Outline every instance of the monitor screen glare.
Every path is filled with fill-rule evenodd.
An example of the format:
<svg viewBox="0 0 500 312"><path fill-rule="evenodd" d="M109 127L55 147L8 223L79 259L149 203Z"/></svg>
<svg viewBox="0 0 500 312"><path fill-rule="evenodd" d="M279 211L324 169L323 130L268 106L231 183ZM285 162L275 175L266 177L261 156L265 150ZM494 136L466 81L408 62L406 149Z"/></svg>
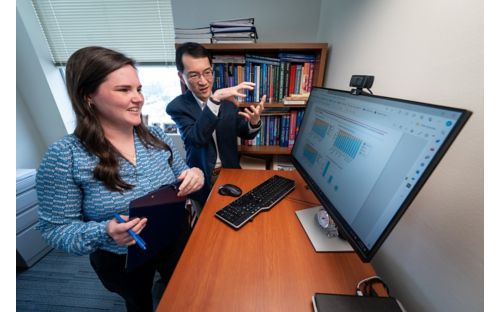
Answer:
<svg viewBox="0 0 500 312"><path fill-rule="evenodd" d="M464 110L397 99L367 95L354 95L345 91L322 88L313 88L308 101L307 106L292 153L293 163L336 223L342 233L364 261L369 261L411 202L470 115L468 111Z"/></svg>

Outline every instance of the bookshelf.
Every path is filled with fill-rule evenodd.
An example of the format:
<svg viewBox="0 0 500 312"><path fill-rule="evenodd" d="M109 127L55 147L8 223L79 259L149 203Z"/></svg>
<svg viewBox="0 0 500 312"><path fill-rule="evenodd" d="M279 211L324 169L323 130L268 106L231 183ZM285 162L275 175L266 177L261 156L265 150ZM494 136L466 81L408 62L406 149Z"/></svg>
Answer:
<svg viewBox="0 0 500 312"><path fill-rule="evenodd" d="M262 115L263 125L269 126L269 122L275 122L274 128L290 127L287 123L281 124L281 119L289 119L293 111L296 117L299 112L304 111L305 105L284 105L282 101L285 95L307 93L312 86L323 86L327 61L328 43L267 43L235 44L225 43L223 44L201 44L214 55L214 87L219 88L235 85L241 81L261 81L263 86L258 95L251 94L242 102L241 107L246 107L258 104L260 97L264 94L272 98L271 102L265 101L265 110ZM264 131L261 135L266 136L266 142L259 142L255 143L243 142L239 147L239 153L246 155L265 158L269 168L269 160L275 155L290 155L291 147L286 142L276 141L276 136L270 146L270 141ZM294 82L295 88L291 87L291 69L294 64L297 71L296 79L301 77L301 84ZM309 59L295 60L286 59L286 54L300 54ZM215 59L224 56L228 58L228 62L215 63ZM218 75L222 70L225 74L225 79L218 80ZM298 73L299 64L302 71L307 74L305 78ZM262 63L257 59L252 61L253 57L262 58ZM258 66L261 73L257 74L255 70ZM264 76L268 78L267 82L263 81ZM264 66L266 58L270 61ZM283 67L282 63L290 63ZM229 81L228 77L235 77ZM252 63L250 68L247 63ZM281 72L287 72L287 76ZM274 88L271 92L271 84Z"/></svg>
<svg viewBox="0 0 500 312"><path fill-rule="evenodd" d="M277 56L280 52L306 54L315 55L316 67L314 74L313 81L313 86L323 86L324 77L326 66L328 47L328 43L255 43L251 44L201 44L207 49L211 51L213 55L234 55L257 54L262 56L273 57Z"/></svg>

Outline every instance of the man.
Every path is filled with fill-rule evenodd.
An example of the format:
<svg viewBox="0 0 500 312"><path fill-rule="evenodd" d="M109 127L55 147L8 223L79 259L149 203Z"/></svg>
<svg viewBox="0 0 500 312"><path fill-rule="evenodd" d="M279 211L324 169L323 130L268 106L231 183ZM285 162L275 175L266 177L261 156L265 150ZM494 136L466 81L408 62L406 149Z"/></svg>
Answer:
<svg viewBox="0 0 500 312"><path fill-rule="evenodd" d="M244 90L253 90L255 84L251 82L243 82L236 86L217 90L212 93L213 79L212 59L209 51L197 43L188 42L180 46L176 52L176 63L179 78L189 91L177 97L167 105L167 112L177 124L186 149L186 161L189 166L196 166L202 170L206 181L203 188L192 197L203 206L211 189L213 181L221 167L230 168L240 168L237 146L237 137L244 139L253 139L257 134L261 125L260 115L266 96L263 96L259 105L250 107L240 111L236 96L245 97Z"/></svg>

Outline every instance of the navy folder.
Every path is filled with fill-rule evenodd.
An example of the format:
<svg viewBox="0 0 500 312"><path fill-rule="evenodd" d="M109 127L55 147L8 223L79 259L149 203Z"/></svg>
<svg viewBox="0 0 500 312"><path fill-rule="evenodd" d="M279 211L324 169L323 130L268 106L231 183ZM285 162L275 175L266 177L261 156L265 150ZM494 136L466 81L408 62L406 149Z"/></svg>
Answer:
<svg viewBox="0 0 500 312"><path fill-rule="evenodd" d="M177 240L182 232L183 233L188 226L187 213L185 207L186 197L177 197L178 190L175 184L170 184L161 187L157 190L130 202L129 209L129 218L142 217L147 217L147 222L146 226L139 234L146 244L147 249L143 250L135 244L128 247L128 251L126 265L127 270L131 271L152 259L161 250Z"/></svg>

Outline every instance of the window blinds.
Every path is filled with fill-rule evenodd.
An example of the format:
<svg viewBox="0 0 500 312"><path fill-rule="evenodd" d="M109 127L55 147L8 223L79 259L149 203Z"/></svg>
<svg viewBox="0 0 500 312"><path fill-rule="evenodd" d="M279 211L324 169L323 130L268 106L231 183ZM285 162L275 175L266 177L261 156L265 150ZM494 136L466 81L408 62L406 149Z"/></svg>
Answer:
<svg viewBox="0 0 500 312"><path fill-rule="evenodd" d="M141 64L175 64L174 29L171 0L31 0L46 38L53 57L53 62L57 65L64 65L71 54L81 48L93 45L105 47L119 51Z"/></svg>

